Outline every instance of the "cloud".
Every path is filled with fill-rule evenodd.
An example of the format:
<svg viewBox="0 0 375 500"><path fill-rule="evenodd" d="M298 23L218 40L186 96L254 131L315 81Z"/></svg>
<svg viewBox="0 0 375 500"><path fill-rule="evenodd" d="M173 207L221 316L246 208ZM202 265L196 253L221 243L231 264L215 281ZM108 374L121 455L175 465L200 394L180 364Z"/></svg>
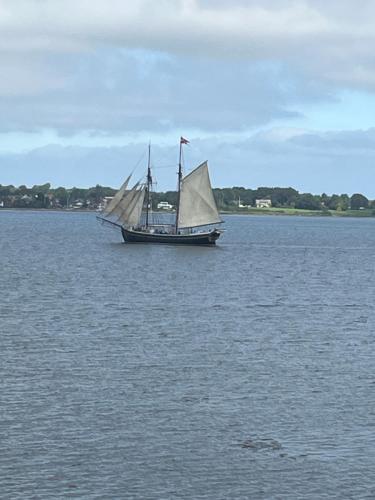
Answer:
<svg viewBox="0 0 375 500"><path fill-rule="evenodd" d="M209 160L213 185L219 187L238 185L247 187L272 186L294 187L303 192L326 193L362 192L370 198L375 198L373 183L375 158L375 129L359 131L315 133L307 131L290 129L273 129L239 140L224 140L219 137L207 139L192 139L190 146L185 148L185 163L187 171L205 159ZM2 183L25 184L29 185L50 182L54 185L77 186L86 186L98 184L119 186L129 172L138 164L134 177L138 178L145 174L147 145L143 143L135 143L122 147L101 148L49 146L21 154L4 154L0 156L2 167ZM178 147L162 146L152 147L152 161L155 175L158 181L158 190L174 189L176 185L176 171Z"/></svg>
<svg viewBox="0 0 375 500"><path fill-rule="evenodd" d="M119 0L65 0L63 10L59 0L1 0L0 5L0 48L27 51L33 50L49 51L91 50L101 45L107 45L125 48L138 48L178 55L186 54L225 58L237 57L248 60L282 60L302 67L313 76L340 83L373 87L375 23L375 5L372 0L362 0L360 6L349 0L333 0L326 2L319 0L252 0L248 1L208 0L160 0L156 6L154 0L134 0L130 3Z"/></svg>
<svg viewBox="0 0 375 500"><path fill-rule="evenodd" d="M298 80L277 65L259 63L245 66L240 61L227 61L197 60L187 56L182 60L158 54L147 54L143 52L102 49L85 56L75 54L54 56L54 63L49 59L44 73L50 77L41 82L41 88L32 95L32 89L42 77L33 72L33 78L23 78L12 86L13 93L9 90L0 102L0 131L24 130L29 131L50 128L56 129L63 134L72 134L83 130L111 134L126 131L188 129L217 131L242 130L265 124L275 119L287 119L299 115L293 108L304 93L304 100L317 98L315 89L304 86L302 78ZM286 85L288 78L292 85Z"/></svg>
<svg viewBox="0 0 375 500"><path fill-rule="evenodd" d="M365 89L373 93L375 86L375 5L372 0L362 0L360 8L350 0L246 0L161 0L156 3L150 0L64 0L62 8L61 0L0 0L0 61L3 76L0 82L0 131L55 129L62 134L74 134L83 130L109 134L120 131L153 130L162 131L190 128L215 132L247 129L302 115L305 103L333 101L341 89Z"/></svg>

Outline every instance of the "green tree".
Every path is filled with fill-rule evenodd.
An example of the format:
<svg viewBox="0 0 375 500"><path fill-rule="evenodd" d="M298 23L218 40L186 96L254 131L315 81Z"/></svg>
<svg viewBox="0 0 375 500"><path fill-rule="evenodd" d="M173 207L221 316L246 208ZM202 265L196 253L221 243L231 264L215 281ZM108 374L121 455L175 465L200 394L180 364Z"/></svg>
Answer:
<svg viewBox="0 0 375 500"><path fill-rule="evenodd" d="M292 188L281 188L277 187L272 189L271 196L272 205L276 207L294 207L297 199L299 195L298 191Z"/></svg>
<svg viewBox="0 0 375 500"><path fill-rule="evenodd" d="M304 193L300 195L299 196L296 202L295 207L301 209L315 210L319 210L322 208L321 205L320 197L319 196L315 196L309 193Z"/></svg>
<svg viewBox="0 0 375 500"><path fill-rule="evenodd" d="M68 199L68 194L67 190L63 187L59 187L54 190L53 191L53 196L56 204L60 205L62 207L66 207Z"/></svg>
<svg viewBox="0 0 375 500"><path fill-rule="evenodd" d="M341 194L340 197L339 206L338 204L337 210L340 210L345 211L349 208L350 204L350 199L348 195L346 194Z"/></svg>
<svg viewBox="0 0 375 500"><path fill-rule="evenodd" d="M336 194L333 194L328 200L325 204L330 210L337 210L338 207L340 203L340 196Z"/></svg>
<svg viewBox="0 0 375 500"><path fill-rule="evenodd" d="M358 193L351 195L350 202L350 206L352 210L357 210L363 208L368 208L369 202L367 198L363 195Z"/></svg>

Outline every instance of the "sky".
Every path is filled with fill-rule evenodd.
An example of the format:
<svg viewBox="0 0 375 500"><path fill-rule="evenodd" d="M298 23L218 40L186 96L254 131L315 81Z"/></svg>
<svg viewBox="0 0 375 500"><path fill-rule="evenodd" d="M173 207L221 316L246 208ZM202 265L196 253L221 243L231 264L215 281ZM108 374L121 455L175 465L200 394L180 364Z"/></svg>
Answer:
<svg viewBox="0 0 375 500"><path fill-rule="evenodd" d="M360 192L375 199L375 2L371 0L184 0L23 0L0 0L0 184L31 185L49 182L54 186L120 185L129 172L136 168L134 175L141 177L145 172L147 143L152 143L152 162L158 190L175 189L179 139L181 135L191 140L184 152L184 169L188 171L202 161L208 159L214 187L241 186L252 188L263 186L293 187L303 192L350 193Z"/></svg>

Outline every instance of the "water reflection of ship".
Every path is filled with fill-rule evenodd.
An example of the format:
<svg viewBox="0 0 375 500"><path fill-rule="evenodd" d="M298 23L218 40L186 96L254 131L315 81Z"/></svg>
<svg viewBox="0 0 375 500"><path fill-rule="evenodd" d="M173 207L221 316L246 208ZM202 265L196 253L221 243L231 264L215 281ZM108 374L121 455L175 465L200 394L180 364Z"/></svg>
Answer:
<svg viewBox="0 0 375 500"><path fill-rule="evenodd" d="M159 217L155 218L155 214L152 210L152 191L153 181L151 169L151 152L149 148L147 174L145 182L138 181L132 188L128 189L131 177L129 176L98 219L120 228L125 242L161 243L203 245L213 245L223 232L216 226L222 223L213 194L209 175L207 162L202 163L184 177L182 173L182 147L189 142L181 137L180 142L176 212L173 220L161 221Z"/></svg>

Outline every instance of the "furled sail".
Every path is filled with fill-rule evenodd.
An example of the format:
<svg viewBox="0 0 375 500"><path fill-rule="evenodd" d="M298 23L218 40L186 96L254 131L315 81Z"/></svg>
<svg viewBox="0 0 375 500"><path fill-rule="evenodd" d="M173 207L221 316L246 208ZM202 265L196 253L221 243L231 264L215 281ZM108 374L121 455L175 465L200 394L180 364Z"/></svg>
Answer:
<svg viewBox="0 0 375 500"><path fill-rule="evenodd" d="M106 217L113 215L120 215L117 213L119 206L119 204L123 197L127 194L126 191L131 177L131 173L128 177L117 192L103 212L103 215L108 216Z"/></svg>
<svg viewBox="0 0 375 500"><path fill-rule="evenodd" d="M135 226L139 224L142 213L143 204L144 204L145 191L145 187L143 186L139 189L137 189L138 185L136 185L124 198L121 205L121 213L118 220L122 225L127 226Z"/></svg>
<svg viewBox="0 0 375 500"><path fill-rule="evenodd" d="M178 228L185 228L220 223L221 221L213 194L208 171L208 163L204 162L182 179L181 185L178 224Z"/></svg>

